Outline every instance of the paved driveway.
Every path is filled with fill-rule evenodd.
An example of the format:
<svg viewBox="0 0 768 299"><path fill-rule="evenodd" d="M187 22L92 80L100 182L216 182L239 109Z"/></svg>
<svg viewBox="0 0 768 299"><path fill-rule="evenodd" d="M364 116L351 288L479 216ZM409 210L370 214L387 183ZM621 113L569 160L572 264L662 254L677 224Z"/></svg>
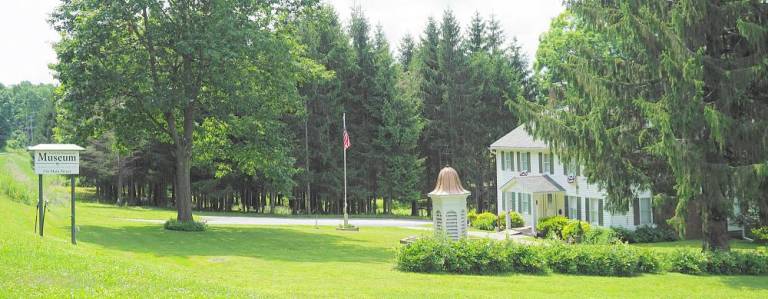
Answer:
<svg viewBox="0 0 768 299"><path fill-rule="evenodd" d="M344 222L342 218L316 218L280 217L250 217L228 216L202 216L201 218L209 224L214 225L315 225L317 220L317 225L322 226L336 226ZM404 219L387 219L365 218L351 218L349 221L350 224L361 227L419 227L432 222L426 220ZM133 219L127 219L133 221L155 223L163 223L165 220Z"/></svg>

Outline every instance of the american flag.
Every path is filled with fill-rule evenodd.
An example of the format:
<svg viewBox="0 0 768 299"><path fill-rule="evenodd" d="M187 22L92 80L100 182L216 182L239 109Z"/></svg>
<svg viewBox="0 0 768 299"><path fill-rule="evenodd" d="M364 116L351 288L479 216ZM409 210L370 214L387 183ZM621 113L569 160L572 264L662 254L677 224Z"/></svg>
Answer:
<svg viewBox="0 0 768 299"><path fill-rule="evenodd" d="M343 134L343 145L345 152L350 146L351 148L351 144L349 135L346 129L344 129Z"/></svg>

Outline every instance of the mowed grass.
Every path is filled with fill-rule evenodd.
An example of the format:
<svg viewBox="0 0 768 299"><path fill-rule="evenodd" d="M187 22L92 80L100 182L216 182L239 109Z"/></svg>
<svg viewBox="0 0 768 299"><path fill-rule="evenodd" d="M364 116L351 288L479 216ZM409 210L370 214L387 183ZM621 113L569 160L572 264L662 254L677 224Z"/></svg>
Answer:
<svg viewBox="0 0 768 299"><path fill-rule="evenodd" d="M589 297L768 298L768 276L694 276L678 274L645 275L623 278L559 275L521 275L515 274L487 276L403 273L393 269L393 258L400 238L423 232L393 228L362 228L360 232L342 232L330 227L301 227L212 226L209 231L198 233L164 231L160 225L130 221L125 219L167 219L174 216L172 211L136 208L122 208L92 203L78 203L79 244L75 246L69 244L69 208L64 199L53 205L46 218L46 236L41 239L33 233L34 207L9 200L6 195L0 195L0 297L11 298L36 297L130 297L134 298L171 297L329 297L342 298L365 297L371 298L542 297ZM10 155L1 155L0 172L4 161Z"/></svg>

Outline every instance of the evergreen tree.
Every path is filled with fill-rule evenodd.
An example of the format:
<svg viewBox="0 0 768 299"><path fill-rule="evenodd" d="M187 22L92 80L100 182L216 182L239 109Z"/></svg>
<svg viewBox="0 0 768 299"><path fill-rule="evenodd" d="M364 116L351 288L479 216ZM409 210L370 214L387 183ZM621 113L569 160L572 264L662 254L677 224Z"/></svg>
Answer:
<svg viewBox="0 0 768 299"><path fill-rule="evenodd" d="M409 33L403 37L400 43L398 50L398 63L400 64L401 68L405 70L409 68L414 55L415 48L416 46L412 37Z"/></svg>
<svg viewBox="0 0 768 299"><path fill-rule="evenodd" d="M467 48L470 53L477 53L483 51L487 49L486 36L486 25L479 13L476 11L471 20L467 35Z"/></svg>
<svg viewBox="0 0 768 299"><path fill-rule="evenodd" d="M704 235L703 250L729 250L727 226L736 198L748 203L756 200L755 190L766 174L768 166L767 122L761 121L768 117L768 69L763 61L768 50L765 46L768 39L768 5L758 1L628 1L620 3L591 0L567 2L574 15L572 22L557 20L549 38L562 37L552 42L543 43L538 53L550 58L541 70L560 81L549 82L549 103L536 105L519 101L516 109L526 121L535 123L534 135L549 141L565 158L583 163L588 178L607 190L609 203L616 209L626 210L633 199L636 188L654 188L653 177L666 171L671 174L678 203L673 223L683 230L688 208L695 203L699 207ZM655 160L662 161L662 167L652 167Z"/></svg>
<svg viewBox="0 0 768 299"><path fill-rule="evenodd" d="M440 35L437 23L434 19L430 17L420 42L418 53L418 64L416 68L419 76L419 91L422 102L422 114L427 123L420 139L420 151L426 159L425 178L436 178L440 169L447 162L441 154L445 149L441 142L445 139L446 127L442 102L442 93L440 85L440 72L438 58L438 51L440 40ZM426 193L432 190L434 183L431 179L425 179L422 191Z"/></svg>

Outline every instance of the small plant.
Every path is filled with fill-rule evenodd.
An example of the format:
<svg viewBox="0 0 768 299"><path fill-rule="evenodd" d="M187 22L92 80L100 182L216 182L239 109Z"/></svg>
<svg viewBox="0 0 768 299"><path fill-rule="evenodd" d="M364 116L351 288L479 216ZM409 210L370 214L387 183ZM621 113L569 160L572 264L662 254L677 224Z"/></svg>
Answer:
<svg viewBox="0 0 768 299"><path fill-rule="evenodd" d="M467 219L469 221L470 225L476 220L478 214L477 213L475 209L472 209L468 212Z"/></svg>
<svg viewBox="0 0 768 299"><path fill-rule="evenodd" d="M618 237L616 232L612 228L593 227L588 231L586 232L581 242L587 244L600 245L605 245L621 243L621 241Z"/></svg>
<svg viewBox="0 0 768 299"><path fill-rule="evenodd" d="M553 217L549 217L541 218L536 226L537 231L541 234L542 237L553 236L559 239L563 239L562 231L564 227L568 224L569 219L563 216L555 216Z"/></svg>
<svg viewBox="0 0 768 299"><path fill-rule="evenodd" d="M626 243L636 243L637 241L635 232L630 230L623 227L611 227L611 230L613 230L619 240Z"/></svg>
<svg viewBox="0 0 768 299"><path fill-rule="evenodd" d="M164 227L166 230L183 231L194 232L198 232L207 230L207 224L204 222L195 221L187 222L180 222L176 219L170 219L165 222Z"/></svg>
<svg viewBox="0 0 768 299"><path fill-rule="evenodd" d="M586 222L578 220L570 220L567 225L562 228L561 235L563 239L571 243L580 243L584 237L586 233L590 231L590 225Z"/></svg>
<svg viewBox="0 0 768 299"><path fill-rule="evenodd" d="M478 215L474 222L471 223L472 227L482 230L491 231L495 229L496 225L497 217L495 214L489 212L485 212Z"/></svg>
<svg viewBox="0 0 768 299"><path fill-rule="evenodd" d="M764 227L755 228L751 230L751 231L754 236L754 238L755 242L763 244L768 244L768 226L762 226Z"/></svg>
<svg viewBox="0 0 768 299"><path fill-rule="evenodd" d="M670 272L675 272L687 274L699 274L705 271L707 267L707 258L705 254L700 251L687 249L677 249L667 256L667 261Z"/></svg>
<svg viewBox="0 0 768 299"><path fill-rule="evenodd" d="M511 228L516 228L524 226L524 220L522 216L518 213L514 211L510 211L510 224ZM505 212L501 212L498 217L497 223L500 230L502 230L506 229L506 214Z"/></svg>

